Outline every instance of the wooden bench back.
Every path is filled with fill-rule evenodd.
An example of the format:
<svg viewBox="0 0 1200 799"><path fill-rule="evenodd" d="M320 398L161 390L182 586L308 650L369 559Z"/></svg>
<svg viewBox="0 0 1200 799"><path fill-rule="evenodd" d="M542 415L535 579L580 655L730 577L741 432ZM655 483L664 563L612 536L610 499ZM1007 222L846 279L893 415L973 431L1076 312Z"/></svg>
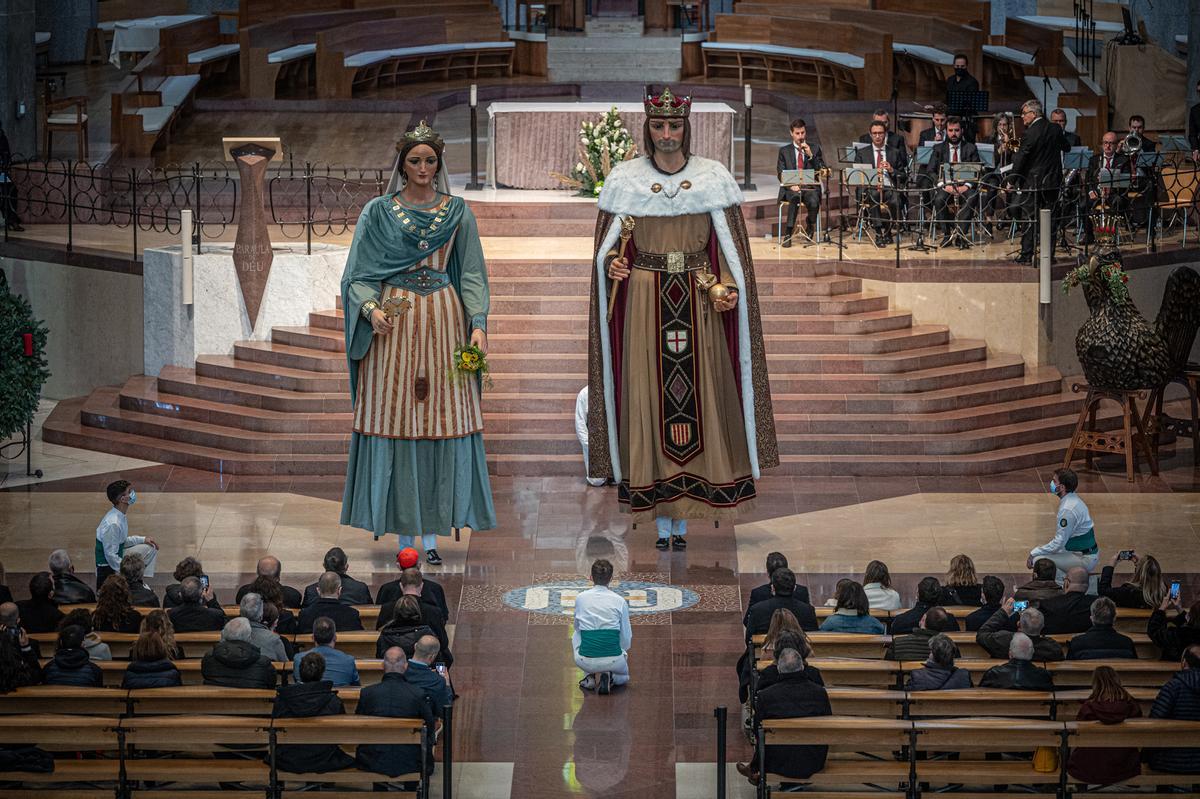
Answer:
<svg viewBox="0 0 1200 799"><path fill-rule="evenodd" d="M351 9L355 7L352 0L239 0L238 9L238 32L245 28L265 23L283 23L289 17L296 15L303 15Z"/></svg>
<svg viewBox="0 0 1200 799"><path fill-rule="evenodd" d="M193 52L222 44L218 17L209 15L183 24L161 29L159 39L159 48L163 53L167 69L174 74L186 74L188 63L188 53Z"/></svg>
<svg viewBox="0 0 1200 799"><path fill-rule="evenodd" d="M903 12L931 17L972 26L987 34L991 29L991 4L989 0L957 0L951 3L944 0L873 0L872 6L875 10ZM978 62L970 62L977 71L979 67Z"/></svg>
<svg viewBox="0 0 1200 799"><path fill-rule="evenodd" d="M863 11L869 10L872 6L872 0L822 0L819 8L824 9L842 8ZM785 8L793 5L793 0L746 0L746 2L758 3ZM735 14L744 13L743 7L746 3L738 2L732 7Z"/></svg>
<svg viewBox="0 0 1200 799"><path fill-rule="evenodd" d="M150 8L144 0L99 0L97 4L98 22L107 22L141 18L158 15L181 15L190 13L187 0L157 0Z"/></svg>
<svg viewBox="0 0 1200 799"><path fill-rule="evenodd" d="M1010 16L1006 21L1005 34L1005 45L1013 49L1034 54L1036 69L1043 70L1050 76L1059 76L1067 66L1063 50L1063 31L1039 26Z"/></svg>
<svg viewBox="0 0 1200 799"><path fill-rule="evenodd" d="M932 47L952 53L961 52L967 54L970 64L977 64L982 62L982 46L986 40L984 33L978 28L939 16L925 14L878 10L863 12L842 8L832 8L829 13L831 21L853 24L861 24L887 31L894 31L895 41Z"/></svg>

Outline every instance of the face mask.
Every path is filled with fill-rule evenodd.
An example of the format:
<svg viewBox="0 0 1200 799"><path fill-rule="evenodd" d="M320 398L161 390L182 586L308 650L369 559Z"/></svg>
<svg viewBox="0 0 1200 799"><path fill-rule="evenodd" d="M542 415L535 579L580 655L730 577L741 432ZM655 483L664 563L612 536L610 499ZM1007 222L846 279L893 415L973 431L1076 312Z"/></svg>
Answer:
<svg viewBox="0 0 1200 799"><path fill-rule="evenodd" d="M962 77L966 75L967 71L965 67L954 67L954 72L957 77Z"/></svg>
<svg viewBox="0 0 1200 799"><path fill-rule="evenodd" d="M1055 480L1051 479L1049 483L1049 488L1051 493L1057 493L1058 486Z"/></svg>
<svg viewBox="0 0 1200 799"><path fill-rule="evenodd" d="M136 491L130 489L128 500L128 505L134 505L137 499Z"/></svg>

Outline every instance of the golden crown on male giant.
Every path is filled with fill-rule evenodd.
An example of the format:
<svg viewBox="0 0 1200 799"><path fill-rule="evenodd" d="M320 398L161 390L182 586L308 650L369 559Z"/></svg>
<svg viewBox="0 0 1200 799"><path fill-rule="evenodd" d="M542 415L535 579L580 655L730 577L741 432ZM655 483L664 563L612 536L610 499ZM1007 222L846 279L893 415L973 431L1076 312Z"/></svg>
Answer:
<svg viewBox="0 0 1200 799"><path fill-rule="evenodd" d="M685 118L689 116L692 103L691 96L676 97L669 88L665 87L661 95L647 94L644 99L644 109L649 118Z"/></svg>

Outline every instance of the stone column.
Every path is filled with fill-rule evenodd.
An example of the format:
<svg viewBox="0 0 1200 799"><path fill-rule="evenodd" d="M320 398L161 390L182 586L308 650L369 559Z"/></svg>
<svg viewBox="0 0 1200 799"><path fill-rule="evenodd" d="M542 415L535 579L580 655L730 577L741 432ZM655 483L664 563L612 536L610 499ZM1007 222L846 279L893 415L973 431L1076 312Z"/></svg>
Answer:
<svg viewBox="0 0 1200 799"><path fill-rule="evenodd" d="M37 153L37 104L35 74L34 41L35 25L34 0L0 0L0 121L14 156L33 158ZM21 104L25 113L19 117Z"/></svg>
<svg viewBox="0 0 1200 799"><path fill-rule="evenodd" d="M87 31L96 26L98 18L97 0L37 0L36 19L36 30L51 33L50 56L51 63L78 63L84 60Z"/></svg>

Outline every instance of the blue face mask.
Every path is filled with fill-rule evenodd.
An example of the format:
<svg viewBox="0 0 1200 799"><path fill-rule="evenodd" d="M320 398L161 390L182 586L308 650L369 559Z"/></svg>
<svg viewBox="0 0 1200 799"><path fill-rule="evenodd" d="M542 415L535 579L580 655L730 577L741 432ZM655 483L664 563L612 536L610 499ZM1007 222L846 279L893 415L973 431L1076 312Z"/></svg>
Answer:
<svg viewBox="0 0 1200 799"><path fill-rule="evenodd" d="M1055 480L1051 479L1049 486L1050 492L1056 494L1058 486Z"/></svg>
<svg viewBox="0 0 1200 799"><path fill-rule="evenodd" d="M128 505L134 505L137 499L136 491L131 489L129 493L128 500Z"/></svg>

